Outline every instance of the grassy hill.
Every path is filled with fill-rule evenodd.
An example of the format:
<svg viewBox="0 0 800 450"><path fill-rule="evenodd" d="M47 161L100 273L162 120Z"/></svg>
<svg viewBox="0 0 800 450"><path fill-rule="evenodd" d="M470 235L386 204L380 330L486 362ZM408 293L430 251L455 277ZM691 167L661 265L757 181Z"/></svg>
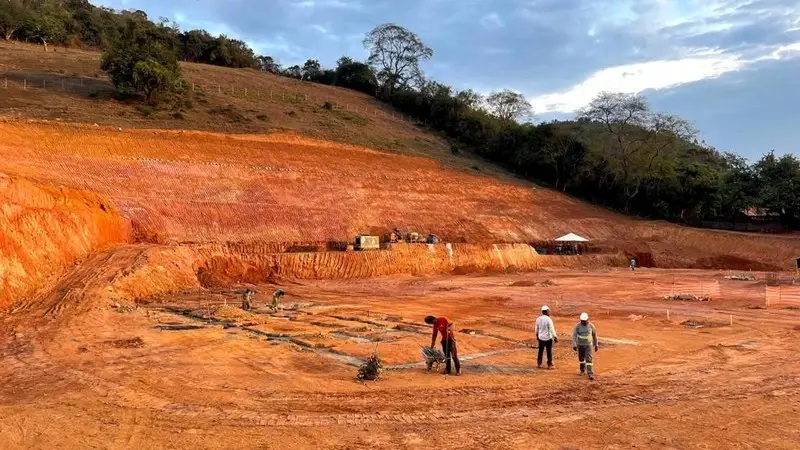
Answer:
<svg viewBox="0 0 800 450"><path fill-rule="evenodd" d="M117 126L127 128L148 128L198 130L240 133L294 132L308 136L403 154L429 156L453 166L468 168L475 166L492 171L491 165L483 164L472 159L453 155L447 142L386 105L367 95L347 89L310 83L249 69L236 69L200 64L182 63L181 68L189 90L194 90L185 105L151 110L136 104L128 104L112 99L113 87L100 68L100 56L98 52L51 47L48 53L39 45L0 41L0 115Z"/></svg>

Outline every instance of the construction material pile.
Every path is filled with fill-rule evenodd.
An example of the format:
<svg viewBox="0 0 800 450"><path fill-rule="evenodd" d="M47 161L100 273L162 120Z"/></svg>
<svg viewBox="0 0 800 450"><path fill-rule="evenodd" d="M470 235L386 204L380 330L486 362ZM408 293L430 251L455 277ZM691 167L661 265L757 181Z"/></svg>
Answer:
<svg viewBox="0 0 800 450"><path fill-rule="evenodd" d="M733 275L725 276L724 278L728 280L745 281L756 281L756 277L754 275L744 274L736 274L738 275Z"/></svg>
<svg viewBox="0 0 800 450"><path fill-rule="evenodd" d="M439 365L445 362L445 357L444 353L440 350L430 347L422 347L422 356L425 361L427 369L431 370L435 364L438 370Z"/></svg>
<svg viewBox="0 0 800 450"><path fill-rule="evenodd" d="M377 352L375 352L360 366L357 378L360 381L368 380L373 381L379 379L384 370L382 361Z"/></svg>
<svg viewBox="0 0 800 450"><path fill-rule="evenodd" d="M711 296L707 295L683 294L675 294L673 295L668 295L664 296L665 300L690 301L694 301L703 302L711 301Z"/></svg>

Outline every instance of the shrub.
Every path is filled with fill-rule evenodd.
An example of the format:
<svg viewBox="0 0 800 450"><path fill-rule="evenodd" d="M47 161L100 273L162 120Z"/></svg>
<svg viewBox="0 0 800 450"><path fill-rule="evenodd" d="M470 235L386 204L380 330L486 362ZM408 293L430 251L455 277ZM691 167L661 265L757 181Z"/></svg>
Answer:
<svg viewBox="0 0 800 450"><path fill-rule="evenodd" d="M323 108L330 111L331 110L333 109L333 105L332 102L328 101L327 101L323 104Z"/></svg>
<svg viewBox="0 0 800 450"><path fill-rule="evenodd" d="M146 106L141 106L137 107L137 110L145 117L149 117L153 114L154 114L155 110L153 107L144 105Z"/></svg>

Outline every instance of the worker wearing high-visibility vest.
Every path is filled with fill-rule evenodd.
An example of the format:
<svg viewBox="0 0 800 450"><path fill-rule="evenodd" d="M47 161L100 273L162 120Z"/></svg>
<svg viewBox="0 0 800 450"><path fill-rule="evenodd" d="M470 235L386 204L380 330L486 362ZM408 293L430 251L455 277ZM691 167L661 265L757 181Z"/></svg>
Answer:
<svg viewBox="0 0 800 450"><path fill-rule="evenodd" d="M572 336L573 350L578 352L580 375L588 374L589 380L594 380L593 357L593 351L598 352L598 341L596 331L594 325L590 323L588 313L585 312L580 315L580 322L574 326Z"/></svg>

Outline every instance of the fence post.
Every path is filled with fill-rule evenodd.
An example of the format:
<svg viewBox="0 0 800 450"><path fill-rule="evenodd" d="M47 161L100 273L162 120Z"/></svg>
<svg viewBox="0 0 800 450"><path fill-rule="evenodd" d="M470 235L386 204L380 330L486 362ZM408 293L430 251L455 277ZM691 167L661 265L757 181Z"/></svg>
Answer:
<svg viewBox="0 0 800 450"><path fill-rule="evenodd" d="M27 88L27 79L24 79L23 82L23 90L26 90Z"/></svg>
<svg viewBox="0 0 800 450"><path fill-rule="evenodd" d="M234 85L231 85L231 95L235 95L235 89Z"/></svg>
<svg viewBox="0 0 800 450"><path fill-rule="evenodd" d="M7 89L8 87L8 81L7 77L5 78L4 79L4 88Z"/></svg>
<svg viewBox="0 0 800 450"><path fill-rule="evenodd" d="M62 91L63 91L67 90L65 88L65 80L62 78L61 82L62 86Z"/></svg>
<svg viewBox="0 0 800 450"><path fill-rule="evenodd" d="M218 85L218 93L221 94L221 87L222 86Z"/></svg>
<svg viewBox="0 0 800 450"><path fill-rule="evenodd" d="M244 88L244 96L247 97L247 95L248 89L246 88Z"/></svg>
<svg viewBox="0 0 800 450"><path fill-rule="evenodd" d="M79 78L80 87L83 87L83 78L81 78L83 77Z"/></svg>
<svg viewBox="0 0 800 450"><path fill-rule="evenodd" d="M43 79L43 89L46 89L46 79Z"/></svg>
<svg viewBox="0 0 800 450"><path fill-rule="evenodd" d="M668 308L667 310L667 319L669 322L670 318L670 312Z"/></svg>

